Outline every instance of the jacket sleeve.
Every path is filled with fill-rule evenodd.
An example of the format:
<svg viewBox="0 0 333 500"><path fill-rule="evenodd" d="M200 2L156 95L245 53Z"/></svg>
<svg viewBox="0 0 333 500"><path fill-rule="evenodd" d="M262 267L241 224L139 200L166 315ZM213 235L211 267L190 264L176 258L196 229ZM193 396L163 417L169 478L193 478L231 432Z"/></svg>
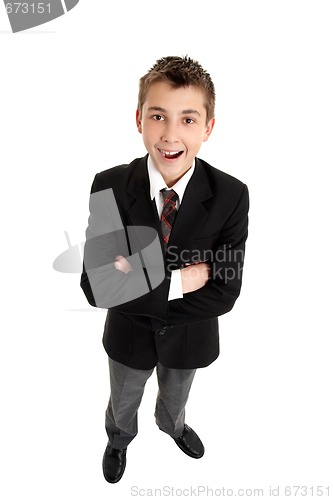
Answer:
<svg viewBox="0 0 333 500"><path fill-rule="evenodd" d="M121 291L126 280L126 274L118 271L114 265L117 255L127 255L127 245L125 232L122 226L119 214L113 194L112 189L102 190L99 181L98 174L96 174L91 189L89 204L90 213L86 233L86 239L84 249L83 268L80 285L84 292L88 301L92 306L99 307L106 307L120 300L118 296Z"/></svg>
<svg viewBox="0 0 333 500"><path fill-rule="evenodd" d="M222 315L230 311L233 307L240 293L241 288L245 250L245 244L248 232L249 193L245 183L240 198L232 214L224 225L214 249L211 263L211 276L206 285L196 291L185 294L183 298L169 301L168 322L177 325L192 322L200 321Z"/></svg>
<svg viewBox="0 0 333 500"><path fill-rule="evenodd" d="M97 173L91 188L89 206L90 212L84 249L84 257L80 285L90 305L97 307L109 309L113 308L131 314L148 314L147 310L151 311L152 305L149 294L153 286L156 287L165 280L165 274L163 258L157 233L153 228L141 226L124 226L120 214L112 188L105 189L101 182ZM124 257L132 269L126 273L116 268L115 263L118 256Z"/></svg>

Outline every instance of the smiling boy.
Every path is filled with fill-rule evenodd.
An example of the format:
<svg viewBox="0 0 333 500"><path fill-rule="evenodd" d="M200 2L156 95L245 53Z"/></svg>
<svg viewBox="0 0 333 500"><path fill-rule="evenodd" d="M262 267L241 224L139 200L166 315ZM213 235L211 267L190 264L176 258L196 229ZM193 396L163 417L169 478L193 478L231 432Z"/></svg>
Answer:
<svg viewBox="0 0 333 500"><path fill-rule="evenodd" d="M136 124L148 154L128 164L112 168L96 174L91 190L91 194L112 188L124 226L149 226L158 232L165 263L165 277L160 285L137 299L109 307L105 324L103 344L108 355L111 393L106 411L105 427L109 439L103 457L103 471L105 479L112 484L119 481L125 471L127 448L137 433L137 415L146 383L156 367L159 389L156 402L155 417L158 427L173 438L178 447L188 456L199 459L204 455L204 446L195 431L185 423L185 407L196 370L212 363L219 356L219 334L218 317L231 310L240 292L247 230L249 201L247 186L240 181L203 161L197 155L203 142L207 141L214 127L215 89L210 76L199 63L188 57L169 57L161 58L140 80L139 94ZM81 286L90 304L100 306L95 299L97 295L84 266L81 278ZM126 256L118 255L114 262L115 272L125 278L131 275L132 268Z"/></svg>

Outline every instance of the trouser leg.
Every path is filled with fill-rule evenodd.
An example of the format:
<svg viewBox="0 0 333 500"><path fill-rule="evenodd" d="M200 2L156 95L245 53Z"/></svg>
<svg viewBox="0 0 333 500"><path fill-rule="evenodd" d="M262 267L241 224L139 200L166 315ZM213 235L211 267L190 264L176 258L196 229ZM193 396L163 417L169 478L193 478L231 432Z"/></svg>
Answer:
<svg viewBox="0 0 333 500"><path fill-rule="evenodd" d="M159 389L156 402L155 413L156 423L161 430L174 438L179 437L182 433L185 421L185 407L196 370L197 369L170 369L158 364L156 368L157 372Z"/></svg>
<svg viewBox="0 0 333 500"><path fill-rule="evenodd" d="M146 382L151 375L154 369L148 370L139 370L128 367L109 358L110 388L110 396L107 408L105 414L105 427L109 439L109 443L113 448L120 449L125 449L137 434L138 430L137 423L137 414L142 398Z"/></svg>

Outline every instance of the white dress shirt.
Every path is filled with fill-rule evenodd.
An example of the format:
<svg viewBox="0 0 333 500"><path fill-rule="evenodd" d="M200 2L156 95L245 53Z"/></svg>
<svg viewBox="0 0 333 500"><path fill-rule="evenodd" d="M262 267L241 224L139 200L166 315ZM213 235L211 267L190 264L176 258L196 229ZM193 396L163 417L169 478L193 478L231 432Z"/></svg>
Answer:
<svg viewBox="0 0 333 500"><path fill-rule="evenodd" d="M194 172L195 166L195 159L189 170L170 188L166 184L160 172L156 168L153 163L150 156L148 156L147 166L150 185L150 195L152 200L155 200L157 211L160 219L162 213L164 201L163 195L160 191L164 189L168 190L172 189L177 193L178 197L176 204L177 211L179 209L185 190L190 179ZM182 288L181 269L172 271L171 276L170 286L168 300L178 299L183 297Z"/></svg>

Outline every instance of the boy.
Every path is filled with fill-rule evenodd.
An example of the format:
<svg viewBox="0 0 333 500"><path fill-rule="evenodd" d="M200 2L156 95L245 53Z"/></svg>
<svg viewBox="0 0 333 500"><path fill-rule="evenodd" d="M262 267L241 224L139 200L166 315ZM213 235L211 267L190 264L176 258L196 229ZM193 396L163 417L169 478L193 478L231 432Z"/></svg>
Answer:
<svg viewBox="0 0 333 500"><path fill-rule="evenodd" d="M162 57L140 80L136 123L148 153L145 157L96 174L90 196L105 195L104 204L114 200L122 223L107 227L111 218L91 202L81 286L90 304L108 309L103 338L103 344L108 355L111 393L106 412L105 428L109 439L103 458L104 478L111 483L119 482L125 470L127 447L137 433L137 414L146 382L156 367L159 388L155 410L156 423L161 430L170 435L181 450L194 459L204 455L204 446L195 431L185 423L185 407L196 369L210 364L219 356L218 316L231 310L240 292L245 246L247 235L249 202L247 185L196 157L202 143L208 139L214 127L215 90L210 76L199 63L187 57ZM139 240L145 229L151 228L156 231L164 269L162 278L151 285L148 258L138 259L128 232L136 226ZM140 284L133 296L132 291L139 283L135 268L139 259L149 288L144 291ZM156 264L158 255L156 251L151 258Z"/></svg>

